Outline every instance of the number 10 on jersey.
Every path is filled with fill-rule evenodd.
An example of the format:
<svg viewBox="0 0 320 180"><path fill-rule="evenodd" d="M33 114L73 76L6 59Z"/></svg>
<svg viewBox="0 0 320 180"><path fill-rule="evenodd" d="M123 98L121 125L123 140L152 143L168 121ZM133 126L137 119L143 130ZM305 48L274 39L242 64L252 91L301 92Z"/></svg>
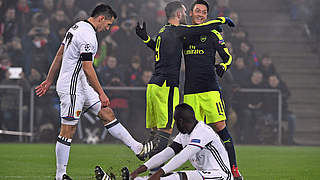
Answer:
<svg viewBox="0 0 320 180"><path fill-rule="evenodd" d="M156 54L155 57L155 61L159 61L160 57L160 53L159 52L161 40L161 36L158 36L156 42L156 46L155 50Z"/></svg>

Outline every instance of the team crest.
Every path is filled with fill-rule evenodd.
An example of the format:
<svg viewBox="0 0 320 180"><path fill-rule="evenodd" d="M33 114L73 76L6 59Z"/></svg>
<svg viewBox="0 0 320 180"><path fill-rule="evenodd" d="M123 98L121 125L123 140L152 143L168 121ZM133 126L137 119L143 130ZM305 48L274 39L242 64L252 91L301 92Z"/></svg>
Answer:
<svg viewBox="0 0 320 180"><path fill-rule="evenodd" d="M202 35L204 36L200 36L200 40L202 43L206 41L207 37L208 36Z"/></svg>
<svg viewBox="0 0 320 180"><path fill-rule="evenodd" d="M77 110L76 113L76 117L79 117L81 113L81 110Z"/></svg>
<svg viewBox="0 0 320 180"><path fill-rule="evenodd" d="M87 52L90 51L90 44L86 44L84 48L86 52L87 50Z"/></svg>

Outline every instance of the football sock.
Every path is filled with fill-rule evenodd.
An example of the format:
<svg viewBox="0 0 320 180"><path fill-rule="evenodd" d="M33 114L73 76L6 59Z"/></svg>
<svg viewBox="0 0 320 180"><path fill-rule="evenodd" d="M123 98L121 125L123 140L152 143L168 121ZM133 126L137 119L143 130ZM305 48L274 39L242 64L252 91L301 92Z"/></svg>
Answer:
<svg viewBox="0 0 320 180"><path fill-rule="evenodd" d="M161 131L157 131L156 135L155 133L155 138L158 138L159 140L158 146L153 150L149 157L150 158L156 154L160 152L166 148L168 144L169 139L171 134ZM155 173L158 169L164 165L165 164L163 164L158 167L151 169L150 170L150 174L151 174Z"/></svg>
<svg viewBox="0 0 320 180"><path fill-rule="evenodd" d="M232 168L233 166L237 167L235 151L233 141L231 136L228 131L227 127L224 128L224 129L218 132L217 133L222 140L224 144L228 154L230 165Z"/></svg>
<svg viewBox="0 0 320 180"><path fill-rule="evenodd" d="M112 136L120 140L130 148L135 154L139 154L141 151L143 147L143 145L135 140L130 134L125 127L122 126L120 122L116 119L114 119L114 120L105 125L105 127L109 132Z"/></svg>
<svg viewBox="0 0 320 180"><path fill-rule="evenodd" d="M63 137L59 135L57 139L56 148L56 178L57 180L61 180L64 173L65 175L68 162L71 143L72 139L70 139Z"/></svg>

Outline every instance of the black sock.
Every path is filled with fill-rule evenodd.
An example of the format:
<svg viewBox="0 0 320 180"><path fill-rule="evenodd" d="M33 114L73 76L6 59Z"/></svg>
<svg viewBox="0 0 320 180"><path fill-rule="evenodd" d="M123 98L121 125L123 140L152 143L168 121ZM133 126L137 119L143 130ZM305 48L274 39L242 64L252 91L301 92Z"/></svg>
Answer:
<svg viewBox="0 0 320 180"><path fill-rule="evenodd" d="M218 132L217 133L222 140L224 144L228 154L230 165L232 169L233 165L235 167L237 167L235 151L232 138L228 131L227 127L224 128L224 129Z"/></svg>
<svg viewBox="0 0 320 180"><path fill-rule="evenodd" d="M158 138L159 140L158 146L156 147L150 155L149 158L151 158L151 157L165 149L167 147L169 139L171 134L161 131L157 131L156 135L155 133L155 138ZM150 168L150 172L154 172L158 170L158 169L164 165L165 164L163 164L158 167L151 169Z"/></svg>

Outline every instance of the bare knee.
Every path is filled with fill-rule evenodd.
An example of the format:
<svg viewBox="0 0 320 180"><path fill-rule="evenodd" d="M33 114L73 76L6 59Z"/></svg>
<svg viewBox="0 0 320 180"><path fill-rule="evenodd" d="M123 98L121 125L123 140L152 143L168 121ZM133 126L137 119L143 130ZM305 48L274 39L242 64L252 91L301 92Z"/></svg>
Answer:
<svg viewBox="0 0 320 180"><path fill-rule="evenodd" d="M220 121L209 125L216 131L214 132L218 132L224 129L226 126L225 120L222 121Z"/></svg>
<svg viewBox="0 0 320 180"><path fill-rule="evenodd" d="M76 125L67 125L63 124L61 125L60 136L67 138L72 139L72 138L76 131Z"/></svg>
<svg viewBox="0 0 320 180"><path fill-rule="evenodd" d="M98 116L100 118L104 125L105 125L114 120L115 118L115 117L114 113L112 109L108 107L105 107L103 108L99 111Z"/></svg>

